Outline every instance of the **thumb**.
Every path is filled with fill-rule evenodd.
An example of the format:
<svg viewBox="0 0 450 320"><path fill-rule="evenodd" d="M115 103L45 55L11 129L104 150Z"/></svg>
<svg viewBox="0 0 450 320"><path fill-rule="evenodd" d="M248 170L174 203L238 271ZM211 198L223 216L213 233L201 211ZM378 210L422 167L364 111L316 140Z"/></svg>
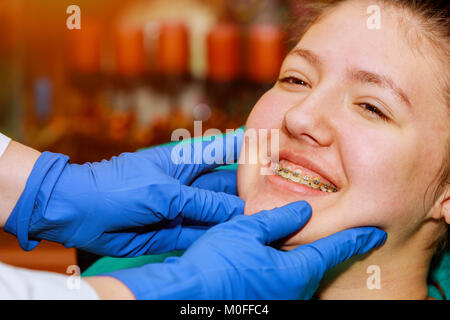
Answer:
<svg viewBox="0 0 450 320"><path fill-rule="evenodd" d="M310 244L300 246L288 253L292 255L297 255L306 263L311 265L307 269L311 271L310 277L316 276L316 280L320 280L325 272L355 255L363 254L374 248L383 244L387 237L387 233L374 227L361 227L346 230L339 232L325 238L316 241ZM316 272L315 276L313 272Z"/></svg>
<svg viewBox="0 0 450 320"><path fill-rule="evenodd" d="M253 223L253 230L258 237L265 245L270 243L288 236L301 229L311 216L311 206L305 201L298 201L272 210L262 211L249 217Z"/></svg>

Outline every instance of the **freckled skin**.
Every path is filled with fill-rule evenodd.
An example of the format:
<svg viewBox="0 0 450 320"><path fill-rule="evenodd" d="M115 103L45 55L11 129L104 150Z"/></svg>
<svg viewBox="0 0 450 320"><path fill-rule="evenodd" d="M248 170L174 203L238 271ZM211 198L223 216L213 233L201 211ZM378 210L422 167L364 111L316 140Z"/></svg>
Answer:
<svg viewBox="0 0 450 320"><path fill-rule="evenodd" d="M313 208L312 218L301 231L287 240L284 247L289 248L309 242L348 228L362 226L377 226L388 232L388 242L390 246L401 245L424 223L434 204L429 201L423 202L426 191L436 176L444 158L449 134L446 107L435 92L435 87L439 86L437 74L442 71L421 56L413 53L402 32L398 30L395 14L384 14L382 30L369 30L366 26L365 4L341 7L312 27L295 47L310 50L320 57L322 65L316 68L299 57L287 57L281 69L280 78L294 75L309 83L311 88L279 82L260 99L252 111L246 124L246 129L257 128L280 128L280 149L290 149L312 156L320 162L329 164L328 170L343 181L340 191L320 197L307 197L281 190L268 183L260 173L260 165L240 164L238 172L238 193L246 202L245 214L252 214L264 209L271 209L297 200L307 200ZM345 75L350 67L390 76L408 95L412 105L411 111L387 89L354 82ZM386 122L363 110L359 103L370 103L376 105L386 115L392 112L391 121Z"/></svg>

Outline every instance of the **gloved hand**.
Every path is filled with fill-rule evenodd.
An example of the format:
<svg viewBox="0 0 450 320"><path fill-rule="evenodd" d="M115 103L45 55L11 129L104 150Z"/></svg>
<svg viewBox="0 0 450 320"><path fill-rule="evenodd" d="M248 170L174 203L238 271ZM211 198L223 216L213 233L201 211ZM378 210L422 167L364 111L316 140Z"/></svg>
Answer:
<svg viewBox="0 0 450 320"><path fill-rule="evenodd" d="M186 249L189 245L206 231L204 223L213 224L225 221L234 216L243 212L244 202L236 196L189 186L196 178L223 163L231 163L237 160L244 131L239 130L235 133L195 142L182 142L173 146L157 147L134 153L125 153L108 161L78 165L68 163L68 156L44 152L35 165L23 193L5 226L5 230L17 236L23 249L32 250L38 243L41 238L61 243L68 247L75 247L101 255L118 256L132 256ZM215 185L216 191L220 191L220 186L227 188L226 183L236 184L228 176L227 180L220 180ZM195 186L201 187L214 184L205 175ZM192 226L192 221L201 221L202 227ZM184 219L188 219L191 225L183 226Z"/></svg>
<svg viewBox="0 0 450 320"><path fill-rule="evenodd" d="M275 249L268 244L285 237L299 230L307 221L311 214L311 207L305 202L297 202L269 211L263 211L251 216L238 216L229 221L211 228L180 257L172 257L159 264L150 264L138 268L122 270L107 274L122 281L138 299L310 299L317 289L320 281L326 271L354 255L362 254L383 243L387 237L385 232L372 227L364 227L346 230L309 244L300 246L288 252Z"/></svg>
<svg viewBox="0 0 450 320"><path fill-rule="evenodd" d="M191 186L197 188L211 190L209 191L224 192L233 195L237 195L237 187L236 183L237 179L237 170L233 169L223 169L219 170L216 170L212 172L204 174L198 177L192 182Z"/></svg>

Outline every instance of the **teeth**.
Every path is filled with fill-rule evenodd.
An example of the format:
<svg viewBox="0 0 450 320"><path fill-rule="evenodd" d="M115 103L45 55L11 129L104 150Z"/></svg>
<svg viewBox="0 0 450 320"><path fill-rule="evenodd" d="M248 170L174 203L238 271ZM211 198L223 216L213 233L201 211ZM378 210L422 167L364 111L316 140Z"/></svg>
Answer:
<svg viewBox="0 0 450 320"><path fill-rule="evenodd" d="M329 184L325 184L321 182L320 178L318 177L313 178L307 175L302 175L302 171L298 169L292 172L289 168L284 168L278 164L276 164L275 168L274 173L288 180L305 185L314 189L319 189L324 192L334 193L338 191L336 187Z"/></svg>

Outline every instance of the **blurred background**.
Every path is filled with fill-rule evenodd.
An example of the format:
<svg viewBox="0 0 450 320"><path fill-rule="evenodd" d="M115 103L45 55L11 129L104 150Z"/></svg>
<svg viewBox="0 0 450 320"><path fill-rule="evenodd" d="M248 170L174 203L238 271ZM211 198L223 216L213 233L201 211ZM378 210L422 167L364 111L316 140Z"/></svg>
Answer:
<svg viewBox="0 0 450 320"><path fill-rule="evenodd" d="M72 163L99 161L120 153L170 141L173 129L185 128L193 132L193 120L202 120L203 128L233 129L243 125L251 109L259 98L276 80L280 66L287 49L286 27L295 11L297 17L303 14L296 9L301 0L72 0L0 0L0 131L14 139L39 150L63 153L70 156ZM26 267L64 272L69 264L75 264L76 258L74 251L55 244L43 243L32 253L21 252L14 239L0 231L0 261ZM79 6L80 29L69 29L77 23L76 11L67 10L72 5Z"/></svg>

